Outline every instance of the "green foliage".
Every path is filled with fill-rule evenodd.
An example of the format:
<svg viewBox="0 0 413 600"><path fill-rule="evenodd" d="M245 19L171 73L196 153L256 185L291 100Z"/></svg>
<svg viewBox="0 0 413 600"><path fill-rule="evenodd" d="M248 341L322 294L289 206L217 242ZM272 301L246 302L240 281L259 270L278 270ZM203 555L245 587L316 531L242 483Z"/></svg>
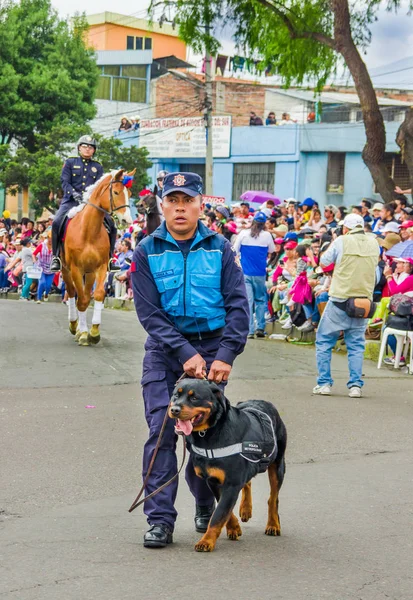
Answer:
<svg viewBox="0 0 413 600"><path fill-rule="evenodd" d="M180 35L195 51L203 53L206 47L213 55L220 46L217 38L224 27L233 32L233 37L241 51L250 58L259 60L274 73L280 75L287 86L293 83L298 84L311 80L320 89L326 81L343 63L334 41L334 9L341 10L346 3L329 0L196 0L166 0L162 2L152 0L150 11L154 14L162 5L165 13L174 12ZM396 10L406 5L400 0L359 0L350 4L350 23L353 40L360 50L364 50L370 42L370 25L376 20L379 8L384 7L388 10ZM211 33L204 27L211 24ZM409 0L409 7L413 8L413 0Z"/></svg>
<svg viewBox="0 0 413 600"><path fill-rule="evenodd" d="M59 19L49 0L21 0L15 3L9 0L0 4L0 92L1 96L0 113L0 143L7 144L13 139L18 141L21 146L32 152L37 150L38 135L42 135L50 131L63 120L71 125L81 125L95 116L96 111L93 101L99 74L93 51L85 46L84 37L87 24L83 17L77 17L72 28L68 21Z"/></svg>
<svg viewBox="0 0 413 600"><path fill-rule="evenodd" d="M94 135L99 141L99 147L97 155L97 159L101 162L105 172L120 168L123 168L129 172L136 168L136 172L134 178L134 183L132 187L132 197L137 198L140 191L149 185L150 181L147 171L152 165L148 158L149 152L145 147L139 148L135 146L125 147L119 139L115 138L104 138L98 135Z"/></svg>
<svg viewBox="0 0 413 600"><path fill-rule="evenodd" d="M89 128L70 126L66 124L54 126L54 129L43 135L35 134L35 144L38 150L31 152L21 147L13 154L7 145L0 146L0 180L7 189L12 193L25 187L29 187L32 207L38 217L46 207L52 212L56 211L58 207L57 199L61 193L60 180L61 172L65 159L72 154L76 154L75 143L81 135L91 133L99 142L98 151L95 158L101 162L105 173L121 168L131 171L136 168L136 172L132 192L133 197L137 197L140 190L149 184L147 170L152 164L148 159L148 152L146 148L124 147L118 138L103 138L97 134L93 134Z"/></svg>

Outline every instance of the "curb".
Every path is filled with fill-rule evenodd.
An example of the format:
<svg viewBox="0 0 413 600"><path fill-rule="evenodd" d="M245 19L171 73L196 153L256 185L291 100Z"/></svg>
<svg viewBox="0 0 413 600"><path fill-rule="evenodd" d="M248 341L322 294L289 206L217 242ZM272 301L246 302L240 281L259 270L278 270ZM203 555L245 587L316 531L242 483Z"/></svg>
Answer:
<svg viewBox="0 0 413 600"><path fill-rule="evenodd" d="M107 297L109 298L105 298L105 308L131 311L136 309L135 308L133 300L124 300L117 298ZM11 300L18 301L20 297L20 294L15 292L10 292L6 293L0 293L0 299L7 300ZM62 301L61 296L57 294L50 294L49 297L48 302L61 303ZM91 306L93 306L93 299L91 302Z"/></svg>

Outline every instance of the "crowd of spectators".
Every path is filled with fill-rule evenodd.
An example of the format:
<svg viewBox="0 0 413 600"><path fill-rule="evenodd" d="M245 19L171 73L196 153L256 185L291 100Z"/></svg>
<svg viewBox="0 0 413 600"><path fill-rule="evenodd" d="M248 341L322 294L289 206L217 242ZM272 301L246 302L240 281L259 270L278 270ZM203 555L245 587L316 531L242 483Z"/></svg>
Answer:
<svg viewBox="0 0 413 600"><path fill-rule="evenodd" d="M393 202L385 204L365 198L359 204L350 208L328 204L322 210L315 199L309 197L300 202L293 198L289 198L278 204L271 200L254 209L246 202L233 204L231 208L220 205L207 208L205 216L208 227L221 233L232 242L240 258L245 277L249 300L251 317L249 338L266 337L265 327L268 322L278 322L288 335L294 325L299 332L306 333L316 331L320 319L329 298L329 290L334 272L334 265L321 266L320 259L334 239L342 235L342 223L348 213L358 214L363 218L365 234L376 238L380 249L380 256L377 266L374 300L377 304L376 312L370 321L366 336L372 339L379 339L387 317L391 300L397 293L413 297L413 211L404 195L395 192ZM397 258L392 257L391 249L398 244ZM388 338L391 349L395 352L395 339ZM384 361L390 365L394 364L394 357L389 357ZM400 365L406 364L403 356Z"/></svg>
<svg viewBox="0 0 413 600"><path fill-rule="evenodd" d="M342 235L342 221L350 211L363 217L365 234L376 237L381 250L377 268L374 301L378 303L376 313L370 321L366 335L377 340L388 314L390 299L398 293L413 297L413 211L404 195L395 193L393 202L385 204L366 199L351 208L329 204L321 208L315 199L309 197L300 202L294 198L269 200L254 208L246 202L235 203L231 206L206 204L202 218L205 224L231 241L238 255L244 272L249 299L251 318L249 338L265 337L266 322L278 322L287 334L294 326L303 333L315 331L329 297L329 291L335 265L321 266L320 259L335 238ZM0 222L0 292L19 291L22 300L36 299L38 303L47 301L51 290L64 296L64 286L61 276L50 274L51 247L50 242L52 220L35 223L28 218L16 223L5 211ZM154 231L163 219L159 199L151 190L142 190L137 216L131 227L118 233L116 256L120 272L109 274L106 286L107 295L127 300L133 299L130 281L130 266L134 248L142 238ZM402 258L393 258L388 253L397 243L409 251L397 253ZM389 357L386 362L393 365L394 359ZM394 339L389 344L394 348Z"/></svg>
<svg viewBox="0 0 413 600"><path fill-rule="evenodd" d="M272 110L268 115L265 121L265 126L281 126L294 124L298 123L296 119L291 118L290 114L286 112L282 113L281 119L277 120L275 113ZM257 115L254 111L251 111L249 125L252 126L264 126L263 119ZM308 121L313 123L313 120L309 114Z"/></svg>
<svg viewBox="0 0 413 600"><path fill-rule="evenodd" d="M60 275L53 274L50 269L52 257L51 236L52 217L48 220L36 223L28 218L24 218L19 222L11 219L9 211L5 210L0 221L0 294L7 294L11 292L20 292L20 299L25 301L36 300L38 304L48 301L52 289L64 297L64 284Z"/></svg>

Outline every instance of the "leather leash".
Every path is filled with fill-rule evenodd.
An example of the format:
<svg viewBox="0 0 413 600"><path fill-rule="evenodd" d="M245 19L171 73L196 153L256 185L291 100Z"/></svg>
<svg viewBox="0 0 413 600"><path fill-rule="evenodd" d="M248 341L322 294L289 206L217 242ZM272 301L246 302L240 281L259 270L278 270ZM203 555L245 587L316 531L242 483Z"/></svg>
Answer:
<svg viewBox="0 0 413 600"><path fill-rule="evenodd" d="M173 477L163 484L153 492L141 499L141 497L144 491L150 476L156 457L158 453L169 416L168 411L171 403L169 402L155 448L149 465L148 470L141 488L137 496L128 511L130 513L145 502L156 495L178 478L181 471L184 465L186 457L186 443L184 434L179 434L183 441L183 454L181 464L177 472ZM187 377L186 373L183 373L176 383L177 384L183 379Z"/></svg>

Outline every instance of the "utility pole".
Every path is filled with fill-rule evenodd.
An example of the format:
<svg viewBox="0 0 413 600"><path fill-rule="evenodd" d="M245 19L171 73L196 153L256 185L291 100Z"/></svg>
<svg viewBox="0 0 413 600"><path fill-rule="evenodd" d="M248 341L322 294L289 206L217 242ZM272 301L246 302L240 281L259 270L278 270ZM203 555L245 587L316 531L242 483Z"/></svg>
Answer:
<svg viewBox="0 0 413 600"><path fill-rule="evenodd" d="M212 79L211 56L208 50L206 50L205 61L205 100L204 115L205 123L206 145L206 159L205 182L205 191L206 195L213 196L213 157L212 114ZM205 27L208 36L210 33L210 26L208 23Z"/></svg>

